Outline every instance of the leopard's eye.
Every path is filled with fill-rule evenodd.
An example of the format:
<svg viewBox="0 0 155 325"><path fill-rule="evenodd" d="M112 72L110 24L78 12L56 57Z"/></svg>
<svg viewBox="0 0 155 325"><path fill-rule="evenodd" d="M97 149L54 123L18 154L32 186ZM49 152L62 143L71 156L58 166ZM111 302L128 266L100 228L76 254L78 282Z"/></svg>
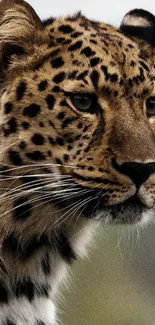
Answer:
<svg viewBox="0 0 155 325"><path fill-rule="evenodd" d="M93 101L91 94L72 94L70 97L70 99L72 103L75 107L77 109L81 111L87 111L91 110Z"/></svg>
<svg viewBox="0 0 155 325"><path fill-rule="evenodd" d="M146 101L146 112L148 117L155 116L155 97L149 97Z"/></svg>

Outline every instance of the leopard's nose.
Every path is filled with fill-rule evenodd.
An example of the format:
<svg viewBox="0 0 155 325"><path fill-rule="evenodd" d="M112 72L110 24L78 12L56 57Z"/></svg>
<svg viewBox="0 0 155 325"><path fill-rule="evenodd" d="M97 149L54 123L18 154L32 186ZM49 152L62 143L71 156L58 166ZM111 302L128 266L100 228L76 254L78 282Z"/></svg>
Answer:
<svg viewBox="0 0 155 325"><path fill-rule="evenodd" d="M138 190L143 183L145 183L148 178L154 173L155 173L155 164L154 162L146 163L131 162L127 162L120 164L119 165L115 159L113 159L112 164L115 169L121 173L127 175L133 182L136 186Z"/></svg>

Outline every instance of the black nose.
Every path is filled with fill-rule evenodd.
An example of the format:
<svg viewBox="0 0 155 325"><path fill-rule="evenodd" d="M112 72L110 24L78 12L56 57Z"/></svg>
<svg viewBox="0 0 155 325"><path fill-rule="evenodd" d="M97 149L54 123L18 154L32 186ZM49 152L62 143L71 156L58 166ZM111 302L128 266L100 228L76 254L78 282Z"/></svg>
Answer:
<svg viewBox="0 0 155 325"><path fill-rule="evenodd" d="M138 188L148 179L151 174L155 173L155 163L146 163L128 162L124 163L120 165L117 163L115 159L113 159L112 162L113 167L118 171L123 174L127 175L135 184L137 188Z"/></svg>

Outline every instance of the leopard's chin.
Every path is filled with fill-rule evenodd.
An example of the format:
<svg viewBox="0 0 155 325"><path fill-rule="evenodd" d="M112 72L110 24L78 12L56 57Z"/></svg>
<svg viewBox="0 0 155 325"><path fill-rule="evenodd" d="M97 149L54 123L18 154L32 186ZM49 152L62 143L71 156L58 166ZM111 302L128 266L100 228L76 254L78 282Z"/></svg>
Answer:
<svg viewBox="0 0 155 325"><path fill-rule="evenodd" d="M155 209L146 195L143 195L143 191L137 191L133 188L130 192L130 197L127 197L129 193L126 193L126 197L121 199L123 200L117 203L109 202L106 195L101 195L101 191L94 189L90 191L85 187L86 190L84 194L81 190L84 188L79 185L76 186L77 194L79 189L79 195L75 195L72 199L66 200L66 197L62 195L52 199L50 203L60 207L61 203L62 211L66 211L68 209L72 206L73 211L73 215L79 218L79 215L84 218L97 220L98 221L103 221L104 224L146 224L151 220L155 213ZM76 209L79 205L78 214L76 214L74 208L74 204L75 204Z"/></svg>
<svg viewBox="0 0 155 325"><path fill-rule="evenodd" d="M154 210L151 208L146 207L143 202L140 201L136 195L135 195L121 203L116 204L108 206L104 206L102 210L98 213L98 217L103 219L103 222L104 220L106 224L135 224L140 223L144 224L149 222L149 221L153 215Z"/></svg>
<svg viewBox="0 0 155 325"><path fill-rule="evenodd" d="M133 195L133 196L120 203L111 205L106 205L100 200L97 205L97 209L95 209L95 205L94 201L93 204L88 206L87 207L84 212L85 216L88 218L95 218L98 220L102 220L104 224L143 224L148 223L151 218L155 212L153 208L149 208L136 196L138 195Z"/></svg>

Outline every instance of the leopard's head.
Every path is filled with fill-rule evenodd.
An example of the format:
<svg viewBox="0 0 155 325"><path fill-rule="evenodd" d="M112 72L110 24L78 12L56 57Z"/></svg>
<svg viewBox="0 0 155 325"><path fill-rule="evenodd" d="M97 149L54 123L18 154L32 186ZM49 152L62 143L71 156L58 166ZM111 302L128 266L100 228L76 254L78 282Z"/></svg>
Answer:
<svg viewBox="0 0 155 325"><path fill-rule="evenodd" d="M21 0L3 0L0 4L0 106L0 122L1 204L2 223L8 226L27 229L31 224L31 230L39 224L45 227L53 222L60 215L59 224L69 218L76 220L80 218L100 218L109 223L134 223L148 220L154 211L155 199L155 77L153 60L155 40L155 19L153 15L141 10L135 10L126 15L119 30L108 25L90 20L79 14L65 18L51 19L42 22L30 6ZM50 211L55 211L54 216ZM18 225L22 221L22 226Z"/></svg>

